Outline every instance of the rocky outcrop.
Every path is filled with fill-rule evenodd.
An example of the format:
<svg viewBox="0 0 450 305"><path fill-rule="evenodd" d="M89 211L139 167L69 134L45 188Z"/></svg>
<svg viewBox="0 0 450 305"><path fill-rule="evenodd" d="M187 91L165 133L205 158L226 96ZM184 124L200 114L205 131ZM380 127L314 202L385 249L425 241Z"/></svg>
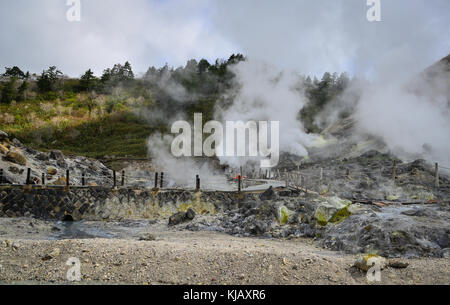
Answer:
<svg viewBox="0 0 450 305"><path fill-rule="evenodd" d="M0 131L0 141L4 141L4 140L8 139L8 134L1 130Z"/></svg>
<svg viewBox="0 0 450 305"><path fill-rule="evenodd" d="M276 200L263 200L243 201L238 208L225 210L222 216L215 219L190 223L186 225L186 229L195 231L200 230L213 230L239 236L260 236L269 238L314 237L320 246L325 248L353 254L364 253L370 253L390 258L401 257L448 257L450 245L450 205L449 201L436 204L417 204L409 205L393 204L383 207L372 205L351 204L349 201L338 198L299 194L294 192L277 191Z"/></svg>
<svg viewBox="0 0 450 305"><path fill-rule="evenodd" d="M341 221L350 215L349 208L351 202L347 200L343 200L337 197L332 197L321 203L317 208L315 212L314 217L319 225L325 226L328 223L335 223Z"/></svg>
<svg viewBox="0 0 450 305"><path fill-rule="evenodd" d="M61 178L65 176L66 170L70 170L71 185L80 185L82 173L85 173L86 177L92 177L86 179L86 183L92 182L97 184L112 185L112 172L104 165L101 162L83 157L66 157L61 151L53 150L49 153L36 151L36 150L23 146L17 139L12 139L4 132L0 132L0 169L3 169L3 174L2 183L11 184L24 184L26 179L25 175L27 168L31 168L31 182L37 184L41 183L42 174L44 174L46 179L46 184L60 184Z"/></svg>
<svg viewBox="0 0 450 305"><path fill-rule="evenodd" d="M8 154L9 150L7 147L2 144L0 144L0 154L4 155Z"/></svg>
<svg viewBox="0 0 450 305"><path fill-rule="evenodd" d="M276 196L275 191L274 191L272 186L270 186L269 189L268 189L260 195L260 199L263 200L273 200Z"/></svg>
<svg viewBox="0 0 450 305"><path fill-rule="evenodd" d="M9 151L4 158L4 160L9 162L25 166L27 165L27 161L24 155L19 151Z"/></svg>
<svg viewBox="0 0 450 305"><path fill-rule="evenodd" d="M168 225L170 226L174 226L194 219L196 214L195 215L195 211L191 208L190 208L185 212L179 212L173 215L169 218L169 222Z"/></svg>

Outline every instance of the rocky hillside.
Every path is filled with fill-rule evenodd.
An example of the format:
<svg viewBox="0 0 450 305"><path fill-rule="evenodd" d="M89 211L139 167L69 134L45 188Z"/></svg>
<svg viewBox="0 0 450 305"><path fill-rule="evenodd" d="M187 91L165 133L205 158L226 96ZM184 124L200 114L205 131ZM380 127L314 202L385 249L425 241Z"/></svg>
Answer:
<svg viewBox="0 0 450 305"><path fill-rule="evenodd" d="M3 177L0 183L7 184L25 184L27 176L27 168L31 169L30 184L42 184L42 174L44 174L46 184L62 185L66 185L66 170L70 170L70 181L71 185L81 185L81 179L83 172L86 177L86 183L94 184L107 183L110 181L111 171L104 165L101 162L84 157L66 157L61 151L55 150L48 152L41 152L24 146L18 139L9 137L7 133L0 131L0 169L3 170Z"/></svg>

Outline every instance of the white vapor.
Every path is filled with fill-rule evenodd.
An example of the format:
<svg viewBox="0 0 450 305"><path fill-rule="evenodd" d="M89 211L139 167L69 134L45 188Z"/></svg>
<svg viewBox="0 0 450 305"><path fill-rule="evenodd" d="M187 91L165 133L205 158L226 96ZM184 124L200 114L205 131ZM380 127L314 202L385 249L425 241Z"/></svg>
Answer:
<svg viewBox="0 0 450 305"><path fill-rule="evenodd" d="M299 111L302 109L306 102L301 86L301 78L296 73L283 71L262 61L257 60L248 59L230 68L235 74L236 87L235 85L228 94L227 98L231 98L233 102L232 106L224 110L219 107L216 111L216 116L222 121L242 121L245 123L249 121L280 121L280 127L279 142L280 148L280 152L287 152L301 156L307 156L306 146L310 145L314 140L316 136L310 134L306 134L302 124L298 119ZM230 165L237 166L247 162L249 158L227 157L221 157L221 161Z"/></svg>
<svg viewBox="0 0 450 305"><path fill-rule="evenodd" d="M405 159L421 157L431 162L441 162L450 166L450 97L449 93L450 85L449 73L443 65L435 65L431 81L425 72L415 77L411 76L408 81L401 77L395 78L396 72L407 68L392 61L388 71L389 75L382 76L363 89L361 98L357 106L355 116L359 133L369 133L381 137L389 147L392 152Z"/></svg>

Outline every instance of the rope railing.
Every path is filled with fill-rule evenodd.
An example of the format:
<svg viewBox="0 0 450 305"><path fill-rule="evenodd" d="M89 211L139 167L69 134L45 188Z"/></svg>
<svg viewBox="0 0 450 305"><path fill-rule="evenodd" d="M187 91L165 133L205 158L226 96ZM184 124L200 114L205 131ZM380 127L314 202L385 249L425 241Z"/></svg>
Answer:
<svg viewBox="0 0 450 305"><path fill-rule="evenodd" d="M393 161L392 168L383 167L378 170L369 170L362 168L352 172L350 169L344 167L337 169L314 168L304 169L297 167L297 170L291 171L276 169L255 169L249 170L241 169L230 169L226 175L229 179L236 182L238 191L242 189L249 180L275 180L285 182L287 186L292 185L300 187L305 186L308 188L319 187L337 176L346 177L354 181L361 181L365 180L364 175L370 176L379 173L395 181L397 177L397 162ZM163 188L169 186L169 180L173 182L170 176L163 172L151 172L145 171L141 174L131 174L124 171L112 171L108 174L102 173L97 174L91 173L84 173L78 170L74 171L66 170L65 175L59 175L58 179L60 184L64 183L68 186L86 186L92 182L99 186L111 186L115 187L124 186L148 186L152 185L156 188ZM39 173L29 168L20 174L23 179L25 185L34 184L46 184L47 173ZM439 167L445 169L450 169L450 167L443 166L435 163L435 186L439 188ZM193 175L193 184L196 190L200 190L200 179L199 175ZM4 172L0 168L0 185L6 183ZM48 179L53 184L55 179ZM61 179L65 177L65 181ZM54 177L57 175L50 175Z"/></svg>

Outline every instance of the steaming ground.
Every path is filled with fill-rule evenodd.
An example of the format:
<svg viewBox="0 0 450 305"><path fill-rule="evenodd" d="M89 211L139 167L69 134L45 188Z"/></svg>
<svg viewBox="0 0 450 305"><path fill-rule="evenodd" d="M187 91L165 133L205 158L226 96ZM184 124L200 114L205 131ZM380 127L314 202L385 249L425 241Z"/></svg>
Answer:
<svg viewBox="0 0 450 305"><path fill-rule="evenodd" d="M401 160L391 153L388 146L375 137L353 139L347 136L353 124L349 121L343 121L324 132L321 139L309 148L308 158L283 153L279 165L274 172L283 174L277 187L284 185L287 173L291 187L264 192L255 200L233 202L215 215L197 214L193 221L169 227L167 219L142 220L115 222L83 222L66 223L25 218L14 219L0 218L0 281L4 283L66 283L67 259L74 256L80 258L84 283L213 284L361 284L366 282L365 273L353 266L357 258L367 254L384 256L393 262L382 273L382 284L448 284L450 248L450 179L446 172L440 171L440 188L434 187L433 165L424 160ZM236 184L227 178L227 170L217 160L164 163L155 158L152 164L130 162L126 171L143 177L145 187L154 187L149 172L170 168L166 172L165 187L193 187L195 173L213 185L227 183L236 190ZM394 159L397 163L396 181L392 180L392 168ZM266 189L275 182L262 180ZM183 179L172 180L175 175Z"/></svg>
<svg viewBox="0 0 450 305"><path fill-rule="evenodd" d="M50 240L42 235L33 235L29 231L52 230L53 223L27 219L0 219L0 230L2 234L0 245L0 284L15 283L23 284L36 283L67 283L66 274L69 267L65 264L69 257L76 257L80 259L82 280L84 284L260 284L367 284L365 273L352 266L358 256L328 251L316 246L313 240L304 238L272 239L242 238L214 232L193 232L166 229L165 222L148 223L144 221L137 223L122 223L122 235L116 239L94 238L77 239L72 236L63 240ZM405 270L388 267L381 272L381 284L447 284L450 277L448 259L428 258L404 259L409 265ZM111 233L113 228L119 228L118 224L104 223L99 225ZM139 228L143 231L153 231L152 235L147 235L147 240L139 240Z"/></svg>
<svg viewBox="0 0 450 305"><path fill-rule="evenodd" d="M151 220L126 220L119 222L90 222L86 221L69 223L22 218L0 218L0 283L66 283L67 259L71 256L81 260L82 283L143 284L366 284L366 273L353 266L355 261L365 254L376 254L389 258L389 265L381 271L382 284L448 284L450 273L448 262L450 255L450 225L449 178L442 174L440 189L433 188L433 173L425 161L399 162L397 183L390 182L389 171L393 156L370 150L360 155L350 150L345 161L324 159L323 149L312 153L309 161L290 155L283 156L280 168L285 168L293 175L298 171L297 162L301 161L299 173L316 175L320 167L324 168L323 184L318 184L311 178L308 183L309 194L291 189L281 189L261 194L257 201L237 202L216 215L197 215L193 221L169 227L167 219ZM351 208L351 215L335 223L331 221L324 226L317 224L316 212L319 207L339 202L340 198L357 198ZM323 185L328 187L328 194L316 195L311 190L320 192ZM376 204L377 200L383 201L386 205ZM350 177L345 174L350 168ZM287 212L284 220L282 211Z"/></svg>

